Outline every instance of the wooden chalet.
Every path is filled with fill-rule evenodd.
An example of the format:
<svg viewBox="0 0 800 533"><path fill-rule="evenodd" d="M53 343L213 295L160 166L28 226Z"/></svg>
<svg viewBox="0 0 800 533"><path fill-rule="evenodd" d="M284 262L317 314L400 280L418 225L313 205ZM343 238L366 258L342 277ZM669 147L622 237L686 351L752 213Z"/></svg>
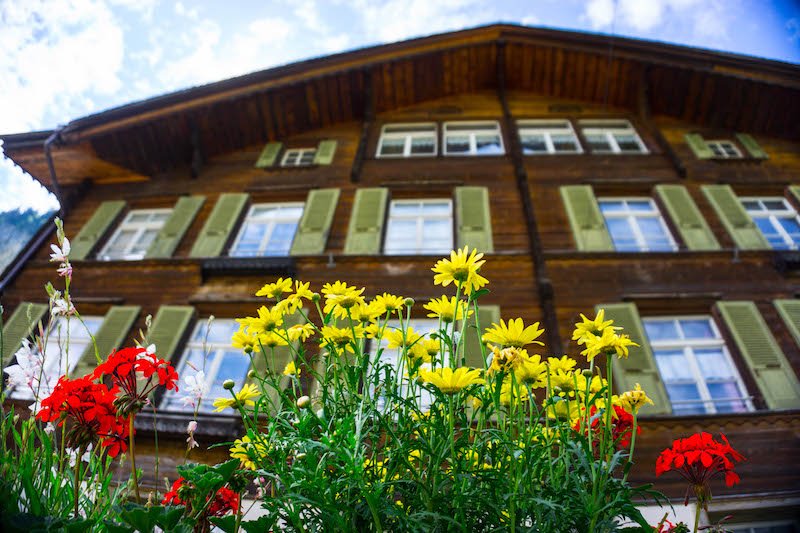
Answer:
<svg viewBox="0 0 800 533"><path fill-rule="evenodd" d="M491 282L483 321L519 316L546 327L546 353L579 355L570 333L580 314L602 307L642 345L614 370L619 391L640 383L657 404L643 414L634 481L653 482L681 506L685 487L677 475L654 479L654 459L674 439L701 430L725 434L748 459L739 469L743 483L732 488L715 487L709 520L733 513L741 531L797 531L800 526L800 178L800 67L773 61L624 38L505 25L491 25L308 60L141 101L75 120L56 130L1 136L6 156L59 196L73 250L75 302L94 327L102 351L130 343L151 313L158 352L180 368L196 352L198 333L212 314L222 334L211 340L211 378L243 377L246 372L227 346L231 318L251 314L260 301L253 293L270 278L293 275L316 286L339 278L365 286L368 296L385 290L421 301L442 294L431 282L430 265L445 251L468 244L488 253L483 273ZM48 256L52 235L39 240L0 286L6 314L6 362L32 328L26 317L46 318L45 282L56 277ZM186 411L165 395L159 413L162 474L184 459ZM235 419L203 412L198 422L201 446L238 436ZM209 462L225 458L217 448L204 454ZM140 435L152 430L153 420L142 421ZM148 450L144 435L136 448Z"/></svg>

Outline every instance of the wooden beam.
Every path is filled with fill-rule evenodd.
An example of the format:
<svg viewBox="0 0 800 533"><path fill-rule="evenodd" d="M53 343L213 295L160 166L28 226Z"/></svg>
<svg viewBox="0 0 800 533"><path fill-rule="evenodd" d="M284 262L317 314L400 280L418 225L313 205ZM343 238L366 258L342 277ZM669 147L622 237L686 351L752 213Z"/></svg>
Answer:
<svg viewBox="0 0 800 533"><path fill-rule="evenodd" d="M351 169L351 182L356 183L360 181L360 177L368 142L371 137L371 133L373 128L375 111L374 94L372 80L372 71L365 68L364 75L365 94L364 101L364 113L361 132L358 145Z"/></svg>
<svg viewBox="0 0 800 533"><path fill-rule="evenodd" d="M650 74L650 65L640 64L640 74L637 93L637 111L639 120L644 124L668 159L676 172L681 178L685 178L687 174L686 168L682 161L672 147L670 143L666 141L660 129L653 124L651 119L650 90L649 78Z"/></svg>

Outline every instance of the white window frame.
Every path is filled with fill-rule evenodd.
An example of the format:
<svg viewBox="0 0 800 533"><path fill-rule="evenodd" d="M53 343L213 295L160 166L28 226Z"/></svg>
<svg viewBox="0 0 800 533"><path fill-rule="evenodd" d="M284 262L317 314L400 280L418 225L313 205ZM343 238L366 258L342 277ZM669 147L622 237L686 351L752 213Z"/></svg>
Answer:
<svg viewBox="0 0 800 533"><path fill-rule="evenodd" d="M67 317L53 317L49 326L49 335L46 341L42 373L42 382L38 392L38 398L43 399L52 392L47 383L54 385L60 376L64 375L69 371L71 379L75 377L71 375L87 348L92 345L92 338L100 328L104 320L104 316L82 315L83 324L75 317L69 318L69 327L73 330L67 339ZM34 400L34 391L26 385L20 385L11 392L11 398L29 400ZM69 341L68 362L65 358L67 343Z"/></svg>
<svg viewBox="0 0 800 533"><path fill-rule="evenodd" d="M209 322L207 318L198 320L191 334L182 351L179 365L176 369L181 377L191 375L198 371L203 371L205 375L205 382L209 388L209 392L202 399L201 403L197 408L200 413L211 413L213 409L214 394L211 387L217 376L227 353L238 353L247 363L247 369L241 383L236 383L236 390L240 389L243 384L250 367L250 358L240 349L232 348L230 339L219 342L208 341L207 329ZM161 403L161 409L173 411L193 411L191 405L184 405L182 398L186 396L185 392L167 391ZM217 318L210 322L210 328L217 328L224 327L233 332L238 331L239 326L234 319L221 319ZM203 367L189 368L189 359L192 349L204 352Z"/></svg>
<svg viewBox="0 0 800 533"><path fill-rule="evenodd" d="M717 140L704 140L707 146L714 154L714 159L738 159L743 157L742 153L732 140L719 139Z"/></svg>
<svg viewBox="0 0 800 533"><path fill-rule="evenodd" d="M570 120L566 119L526 119L516 121L521 144L524 136L529 135L539 135L543 136L546 147L546 152L541 152L525 153L524 145L522 149L524 156L575 154L583 154L583 148ZM557 150L552 139L553 135L571 135L576 146L576 150Z"/></svg>
<svg viewBox="0 0 800 533"><path fill-rule="evenodd" d="M304 202L280 202L276 203L260 203L251 205L245 218L240 227L239 231L235 240L229 251L229 256L234 257L287 257L291 248L291 243L286 255L274 255L266 256L264 253L268 246L275 228L276 223L294 222L294 217L275 215L271 215L267 216L254 214L256 210L265 208L271 208L280 210L300 208L301 212L296 221L297 225L295 232L295 237L305 206ZM266 223L268 227L256 252L252 255L242 255L235 253L243 237L248 224L258 224L261 223Z"/></svg>
<svg viewBox="0 0 800 533"><path fill-rule="evenodd" d="M777 232L781 236L789 250L796 250L800 249L800 243L795 242L790 235L780 223L778 219L793 219L800 225L800 216L790 203L784 197L778 196L760 196L756 197L739 197L740 202L748 214L752 219L766 218ZM778 201L782 202L785 208L781 210L771 209L767 208L765 202L771 202ZM745 202L758 202L764 209L756 210L749 209L745 206Z"/></svg>
<svg viewBox="0 0 800 533"><path fill-rule="evenodd" d="M705 414L717 414L717 409L714 402L723 402L728 400L732 403L738 401L744 403L746 411L753 411L752 397L747 394L747 390L716 323L711 315L677 315L673 316L664 316L642 317L643 323L689 320L707 320L714 335L714 339L690 339L682 338L667 340L648 339L658 367L658 357L656 353L659 349L670 350L681 350L692 378L700 396L700 400L670 401L674 412L676 404L694 405L699 404L706 410ZM732 378L744 396L737 398L712 399L708 387L708 383L702 372L693 349L720 348L723 355L732 372ZM658 369L666 389L667 381ZM678 333L682 335L682 329L678 328Z"/></svg>
<svg viewBox="0 0 800 533"><path fill-rule="evenodd" d="M647 147L641 139L633 125L628 120L622 119L604 119L602 120L592 119L579 120L579 127L583 136L587 143L586 149L591 153L596 154L621 154L626 155L645 154L649 153ZM616 137L617 134L621 135L632 136L639 147L639 151L623 151L620 147ZM591 135L600 135L604 136L611 150L601 150L593 149L587 137Z"/></svg>
<svg viewBox="0 0 800 533"><path fill-rule="evenodd" d="M132 250L138 245L140 240L147 230L155 230L157 234L161 230L171 214L173 210L172 208L161 208L157 209L135 209L129 211L98 255L98 259L103 260L142 260L147 252L133 253ZM116 241L124 231L131 231L135 232L133 237L121 254L115 255L109 255ZM145 214L149 217L161 214L167 214L167 217L160 221L147 220L139 222L130 221L135 216L140 216Z"/></svg>
<svg viewBox="0 0 800 533"><path fill-rule="evenodd" d="M605 202L622 202L625 210L609 213L600 211L606 221L608 218L625 219L632 230L637 243L639 252L647 252L652 251L640 227L637 219L642 218L653 218L658 219L661 227L668 239L671 247L671 251L678 251L678 246L663 216L654 200L648 197L601 197L597 199L599 205ZM627 202L641 202L646 200L652 208L651 212L637 211L629 208ZM619 250L617 251L634 253L637 251L629 250ZM609 235L614 242L612 233L609 227ZM663 252L666 250L654 250L657 252ZM606 222L607 229L610 225Z"/></svg>
<svg viewBox="0 0 800 533"><path fill-rule="evenodd" d="M317 150L315 146L311 148L294 148L285 150L281 162L281 167L295 167L312 166L314 163L314 159ZM303 161L303 157L304 157L310 154L311 158L311 161Z"/></svg>
<svg viewBox="0 0 800 533"><path fill-rule="evenodd" d="M446 253L451 250L454 237L453 224L453 199L445 198L438 199L426 198L424 199L405 199L391 200L387 215L386 225L387 229L386 234L387 238L384 239L383 252L386 255L435 255ZM427 250L421 249L425 240L424 225L424 220L445 220L449 222L450 232L450 245L442 248L441 250ZM415 245L413 250L406 248L401 250L397 248L392 249L392 242L388 239L389 233L389 228L393 220L416 220ZM449 209L449 215L438 215L408 216L398 215L393 212L395 205L404 204L441 204L446 203Z"/></svg>
<svg viewBox="0 0 800 533"><path fill-rule="evenodd" d="M375 158L396 158L419 157L435 157L438 153L438 125L434 122L425 122L423 123L394 123L386 124L382 127L381 134L376 150ZM388 139L398 140L404 139L404 146L402 154L381 154L384 141ZM433 142L433 153L412 153L412 148L414 139L431 139ZM408 131L392 131L402 129ZM414 128L420 128L415 131Z"/></svg>
<svg viewBox="0 0 800 533"><path fill-rule="evenodd" d="M767 521L749 522L740 524L728 523L725 528L733 533L755 533L756 528L772 527L777 526L792 526L796 529L799 525L797 521L790 519L785 520L775 520Z"/></svg>
<svg viewBox="0 0 800 533"><path fill-rule="evenodd" d="M445 122L443 126L443 152L445 156L484 156L488 157L505 155L505 150L502 130L499 121L457 121ZM476 137L485 134L496 134L499 140L500 153L490 154L484 154L478 153ZM467 136L469 139L469 152L449 152L447 148L448 144L448 136ZM459 128L454 131L453 128Z"/></svg>

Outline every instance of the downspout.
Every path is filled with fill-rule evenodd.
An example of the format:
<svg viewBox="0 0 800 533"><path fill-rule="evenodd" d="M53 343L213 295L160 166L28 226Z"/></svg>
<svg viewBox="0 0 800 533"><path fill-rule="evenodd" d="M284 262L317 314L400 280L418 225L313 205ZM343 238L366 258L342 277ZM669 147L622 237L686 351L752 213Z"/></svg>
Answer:
<svg viewBox="0 0 800 533"><path fill-rule="evenodd" d="M52 191L59 203L59 208L58 215L62 217L64 210L63 199L58 181L52 154L52 145L60 136L63 126L62 127L55 129L51 135L44 141L44 150L49 170L50 177L52 185Z"/></svg>
<svg viewBox="0 0 800 533"><path fill-rule="evenodd" d="M527 174L522 156L521 144L518 131L514 123L507 100L505 82L505 40L498 40L496 64L497 68L497 90L503 113L505 130L508 134L510 143L509 152L514 168L515 176L522 204L529 241L530 252L533 265L533 273L537 288L539 302L542 313L542 322L546 332L547 342L550 352L556 354L563 354L563 345L560 336L555 306L553 285L547 274L547 267L531 197Z"/></svg>

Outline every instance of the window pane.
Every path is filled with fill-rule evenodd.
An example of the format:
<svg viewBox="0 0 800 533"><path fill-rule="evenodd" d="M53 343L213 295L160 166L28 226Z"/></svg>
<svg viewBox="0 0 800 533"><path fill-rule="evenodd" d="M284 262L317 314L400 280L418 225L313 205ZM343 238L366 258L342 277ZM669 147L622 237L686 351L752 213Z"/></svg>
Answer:
<svg viewBox="0 0 800 533"><path fill-rule="evenodd" d="M468 153L470 150L470 144L468 136L461 136L451 135L447 137L447 149L448 153Z"/></svg>
<svg viewBox="0 0 800 533"><path fill-rule="evenodd" d="M644 200L628 200L627 203L628 207L631 211L635 211L654 212L654 209L650 201Z"/></svg>
<svg viewBox="0 0 800 533"><path fill-rule="evenodd" d="M693 403L682 403L693 400L700 400L700 394L695 384L666 384L667 393L673 405L673 412L676 414L700 414L705 413L707 409L701 402Z"/></svg>
<svg viewBox="0 0 800 533"><path fill-rule="evenodd" d="M775 210L779 211L788 209L783 200L763 200L764 207L769 210Z"/></svg>
<svg viewBox="0 0 800 533"><path fill-rule="evenodd" d="M783 228L789 235L790 238L795 245L800 245L800 223L798 223L796 216L791 218L783 218L777 219Z"/></svg>
<svg viewBox="0 0 800 533"><path fill-rule="evenodd" d="M130 251L131 254L144 254L150 246L155 239L159 231L151 229L143 231L140 236Z"/></svg>
<svg viewBox="0 0 800 533"><path fill-rule="evenodd" d="M733 372L721 348L711 348L707 349L695 349L695 353L703 376L707 379L711 379L728 378L733 377Z"/></svg>
<svg viewBox="0 0 800 533"><path fill-rule="evenodd" d="M124 230L124 229L119 232L111 243L106 251L106 255L116 257L124 252L124 251L132 241L136 232L133 230Z"/></svg>
<svg viewBox="0 0 800 533"><path fill-rule="evenodd" d="M674 321L658 320L645 320L644 325L648 337L651 342L662 340L669 340L678 339L679 337L678 331Z"/></svg>
<svg viewBox="0 0 800 533"><path fill-rule="evenodd" d="M607 218L606 220L611 237L616 250L621 251L638 251L640 247L630 226L627 219L619 218Z"/></svg>
<svg viewBox="0 0 800 533"><path fill-rule="evenodd" d="M476 145L477 153L486 155L495 154L502 154L503 152L501 146L500 137L497 135L476 135Z"/></svg>
<svg viewBox="0 0 800 533"><path fill-rule="evenodd" d="M612 201L604 200L599 202L600 208L603 213L609 212L624 211L624 203L621 201Z"/></svg>
<svg viewBox="0 0 800 533"><path fill-rule="evenodd" d="M534 154L547 153L547 147L544 135L537 135L527 134L521 138L521 142L524 154Z"/></svg>
<svg viewBox="0 0 800 533"><path fill-rule="evenodd" d="M746 210L751 211L757 211L762 210L762 208L759 202L755 200L743 200L742 203Z"/></svg>
<svg viewBox="0 0 800 533"><path fill-rule="evenodd" d="M426 220L423 224L423 233L424 237L422 241L422 246L424 250L429 252L438 251L447 252L452 246L452 226L450 220Z"/></svg>
<svg viewBox="0 0 800 533"><path fill-rule="evenodd" d="M435 154L435 142L434 138L425 138L417 137L411 139L411 154Z"/></svg>
<svg viewBox="0 0 800 533"><path fill-rule="evenodd" d="M684 335L687 339L712 339L717 337L713 330L709 320L705 319L686 319L679 321Z"/></svg>
<svg viewBox="0 0 800 533"><path fill-rule="evenodd" d="M449 216L451 212L451 207L449 202L427 202L421 205L421 211L426 215L445 215Z"/></svg>
<svg viewBox="0 0 800 533"><path fill-rule="evenodd" d="M619 147L620 151L625 152L640 152L641 148L637 140L633 135L621 134L615 134L615 138Z"/></svg>
<svg viewBox="0 0 800 533"><path fill-rule="evenodd" d="M591 150L595 152L608 152L612 151L611 145L609 143L605 135L601 134L586 134L586 140Z"/></svg>
<svg viewBox="0 0 800 533"><path fill-rule="evenodd" d="M382 141L380 152L381 155L402 155L404 151L405 142L405 138L384 138Z"/></svg>
<svg viewBox="0 0 800 533"><path fill-rule="evenodd" d="M640 218L637 219L638 224L649 250L656 251L669 251L673 249L672 243L667 235L659 218L651 217Z"/></svg>
<svg viewBox="0 0 800 533"><path fill-rule="evenodd" d="M570 134L552 134L551 139L556 152L570 152L568 153L578 152L578 145L576 139Z"/></svg>
<svg viewBox="0 0 800 533"><path fill-rule="evenodd" d="M662 377L665 382L685 380L694 381L694 379L683 351L678 349L672 350L660 349L655 351L656 362Z"/></svg>

